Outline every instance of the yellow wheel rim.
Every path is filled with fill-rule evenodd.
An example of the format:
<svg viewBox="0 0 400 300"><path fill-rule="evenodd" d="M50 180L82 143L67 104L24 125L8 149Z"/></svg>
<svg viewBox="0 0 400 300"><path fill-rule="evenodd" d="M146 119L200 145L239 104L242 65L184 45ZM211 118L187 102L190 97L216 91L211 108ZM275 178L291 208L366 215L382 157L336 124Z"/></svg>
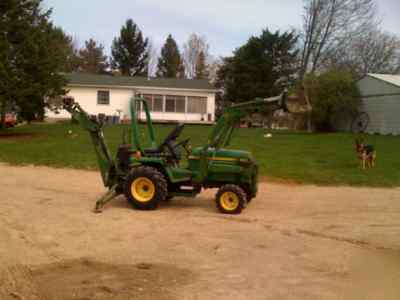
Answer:
<svg viewBox="0 0 400 300"><path fill-rule="evenodd" d="M138 177L132 182L131 189L132 194L135 199L140 202L147 202L151 200L154 196L155 192L155 186L153 182L149 179L145 177Z"/></svg>
<svg viewBox="0 0 400 300"><path fill-rule="evenodd" d="M223 209L224 209L227 211L234 211L238 207L240 203L239 198L234 192L224 192L220 197L220 203Z"/></svg>

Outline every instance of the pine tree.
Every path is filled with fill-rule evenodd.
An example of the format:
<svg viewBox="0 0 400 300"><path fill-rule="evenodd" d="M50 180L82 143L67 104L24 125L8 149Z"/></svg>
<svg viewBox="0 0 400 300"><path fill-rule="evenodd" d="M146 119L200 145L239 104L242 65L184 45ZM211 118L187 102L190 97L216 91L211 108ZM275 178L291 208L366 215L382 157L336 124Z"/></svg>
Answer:
<svg viewBox="0 0 400 300"><path fill-rule="evenodd" d="M209 76L206 63L206 58L204 53L202 50L199 54L199 55L196 62L196 74L195 78L198 79L205 79Z"/></svg>
<svg viewBox="0 0 400 300"><path fill-rule="evenodd" d="M5 111L11 108L18 111L20 117L29 121L35 118L42 118L47 104L45 100L65 93L64 87L66 83L64 77L59 73L66 64L66 55L63 47L65 35L62 30L53 26L49 19L51 11L42 9L42 0L31 1L21 0L2 0L0 7L0 79L0 109L1 121L0 126L4 126Z"/></svg>
<svg viewBox="0 0 400 300"><path fill-rule="evenodd" d="M177 45L171 34L167 38L165 43L161 50L161 56L158 61L158 66L157 75L158 77L175 78L184 78L184 68L179 50Z"/></svg>
<svg viewBox="0 0 400 300"><path fill-rule="evenodd" d="M294 76L297 72L297 64L298 54L297 43L298 37L293 31L281 33L278 31L272 32L267 29L259 36L251 37L246 44L236 50L233 57L224 58L224 64L220 70L218 83L224 87L225 91L224 95L227 100L236 101L248 101L258 97L266 97L275 95L281 93L285 85L293 81Z"/></svg>
<svg viewBox="0 0 400 300"><path fill-rule="evenodd" d="M134 23L132 19L128 19L120 31L120 36L114 39L112 47L112 67L118 69L122 75L128 76L143 75L147 74L147 70L148 50L147 52L148 38L144 39L141 31L138 26Z"/></svg>
<svg viewBox="0 0 400 300"><path fill-rule="evenodd" d="M106 73L108 66L107 57L104 53L104 45L97 45L96 40L91 39L85 42L85 47L79 51L80 67L80 71L83 72L96 74L97 73L99 74Z"/></svg>

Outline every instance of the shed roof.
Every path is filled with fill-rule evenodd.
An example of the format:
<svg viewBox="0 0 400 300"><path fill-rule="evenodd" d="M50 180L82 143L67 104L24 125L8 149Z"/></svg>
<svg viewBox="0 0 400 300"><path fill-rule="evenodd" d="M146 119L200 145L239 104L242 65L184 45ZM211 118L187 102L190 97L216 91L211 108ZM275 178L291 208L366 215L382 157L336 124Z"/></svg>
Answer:
<svg viewBox="0 0 400 300"><path fill-rule="evenodd" d="M400 75L379 74L377 74L369 73L367 76L369 76L382 81L389 83L398 87L400 87Z"/></svg>
<svg viewBox="0 0 400 300"><path fill-rule="evenodd" d="M197 90L210 90L214 91L215 89L209 82L208 80L182 79L170 78L151 78L135 76L136 77L119 76L77 73L66 73L64 75L68 81L69 85L98 86L133 87L131 88L140 87L169 88Z"/></svg>

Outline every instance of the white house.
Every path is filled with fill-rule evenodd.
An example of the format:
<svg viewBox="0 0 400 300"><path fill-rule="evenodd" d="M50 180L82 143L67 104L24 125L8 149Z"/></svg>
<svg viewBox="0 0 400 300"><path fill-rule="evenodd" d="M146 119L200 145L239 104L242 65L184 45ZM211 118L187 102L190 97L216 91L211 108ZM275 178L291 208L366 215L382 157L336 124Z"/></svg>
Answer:
<svg viewBox="0 0 400 300"><path fill-rule="evenodd" d="M104 114L110 116L119 116L123 119L130 119L130 111L129 107L130 99L134 96L143 96L146 100L149 106L153 120L163 122L175 121L191 123L210 123L215 121L215 90L207 80L197 80L162 78L130 77L103 75L99 75L76 73L65 74L68 81L67 89L68 95L74 98L81 106L85 110L92 115ZM69 113L62 110L58 114L49 111L46 116L51 119L63 119L70 118ZM145 112L140 112L140 118L145 120Z"/></svg>

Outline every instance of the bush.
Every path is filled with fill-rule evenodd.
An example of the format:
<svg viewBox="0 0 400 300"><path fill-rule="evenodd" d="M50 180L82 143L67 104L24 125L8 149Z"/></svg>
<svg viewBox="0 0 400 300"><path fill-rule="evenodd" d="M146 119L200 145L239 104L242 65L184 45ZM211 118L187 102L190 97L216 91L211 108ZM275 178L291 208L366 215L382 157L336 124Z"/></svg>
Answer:
<svg viewBox="0 0 400 300"><path fill-rule="evenodd" d="M350 115L356 112L360 102L360 93L354 79L350 73L341 71L333 70L334 71L329 71L318 76L314 75L308 75L305 80L305 84L310 101L313 109L311 118L314 126L318 131L334 131L335 127L334 120L341 115Z"/></svg>

